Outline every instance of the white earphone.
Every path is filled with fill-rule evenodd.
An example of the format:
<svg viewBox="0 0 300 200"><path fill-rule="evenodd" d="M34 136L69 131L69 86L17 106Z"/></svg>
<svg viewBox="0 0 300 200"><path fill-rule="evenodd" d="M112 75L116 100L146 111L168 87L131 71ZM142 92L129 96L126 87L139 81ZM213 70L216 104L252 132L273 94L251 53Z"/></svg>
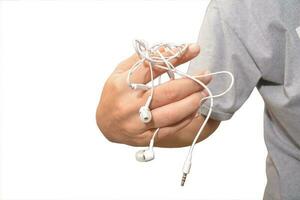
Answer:
<svg viewBox="0 0 300 200"><path fill-rule="evenodd" d="M152 117L151 111L150 111L149 107L152 99L152 95L150 95L147 100L145 105L140 108L139 110L139 114L140 118L143 123L149 123L151 121Z"/></svg>
<svg viewBox="0 0 300 200"><path fill-rule="evenodd" d="M153 160L155 156L154 155L154 154L153 150L147 149L145 150L140 150L136 152L136 160L140 162L147 162Z"/></svg>
<svg viewBox="0 0 300 200"><path fill-rule="evenodd" d="M155 136L158 134L159 130L159 129L160 128L156 129L150 141L150 143L148 149L141 150L137 151L135 157L136 155L136 160L140 162L147 162L153 160L155 157L154 151L153 149Z"/></svg>
<svg viewBox="0 0 300 200"><path fill-rule="evenodd" d="M188 78L194 81L203 87L207 91L209 95L201 100L200 104L208 99L210 100L209 110L206 117L196 135L191 145L183 166L182 170L183 174L181 182L181 186L183 186L185 182L187 175L190 171L192 158L192 154L196 143L209 119L212 111L213 103L213 98L219 97L227 93L232 87L234 82L234 78L231 72L225 71L215 72L197 76L192 76L188 74L182 72L175 68L171 62L173 59L178 58L187 50L188 46L185 44L181 45L177 45L166 43L160 43L149 47L144 41L140 40L135 40L134 45L136 52L140 58L140 60L134 64L131 68L128 73L127 79L127 83L129 87L135 90L151 90L151 93L146 102L144 106L139 109L139 114L140 120L144 123L148 123L152 120L152 116L150 106L154 92L154 83L153 68L155 67L161 69L166 70L168 75L170 79L175 79L175 74L179 75L179 76ZM230 76L231 82L228 88L223 92L217 95L212 95L211 91L204 83L197 79L203 77L218 74L226 74ZM134 71L140 67L146 60L149 64L151 79L151 87L145 84L137 83L131 83L130 78ZM136 154L136 160L141 162L145 162L153 160L155 156L153 148L155 138L159 131L158 127L154 132L149 145L148 149L138 151ZM160 51L161 47L162 48L171 55L165 57ZM160 75L159 77L159 85L160 83Z"/></svg>
<svg viewBox="0 0 300 200"><path fill-rule="evenodd" d="M141 121L145 123L149 123L151 121L152 117L152 115L150 109L146 106L142 106L139 110L139 114Z"/></svg>

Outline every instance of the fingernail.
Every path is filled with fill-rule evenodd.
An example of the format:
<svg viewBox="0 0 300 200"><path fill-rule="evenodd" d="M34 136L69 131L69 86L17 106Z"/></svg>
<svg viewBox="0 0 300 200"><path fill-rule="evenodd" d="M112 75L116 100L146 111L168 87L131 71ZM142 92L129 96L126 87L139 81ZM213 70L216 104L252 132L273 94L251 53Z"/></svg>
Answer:
<svg viewBox="0 0 300 200"><path fill-rule="evenodd" d="M207 91L206 90L202 90L201 93L201 94L203 97L207 97L209 95Z"/></svg>
<svg viewBox="0 0 300 200"><path fill-rule="evenodd" d="M192 52L199 52L200 50L200 46L198 44L194 43L189 45L189 50Z"/></svg>

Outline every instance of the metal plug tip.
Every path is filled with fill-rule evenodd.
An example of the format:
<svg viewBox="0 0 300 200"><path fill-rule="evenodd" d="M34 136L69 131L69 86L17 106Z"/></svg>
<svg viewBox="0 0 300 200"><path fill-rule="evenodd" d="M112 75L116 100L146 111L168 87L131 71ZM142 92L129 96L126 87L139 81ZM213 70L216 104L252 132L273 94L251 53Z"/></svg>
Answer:
<svg viewBox="0 0 300 200"><path fill-rule="evenodd" d="M184 186L187 176L187 173L183 173L182 179L181 182L181 186Z"/></svg>

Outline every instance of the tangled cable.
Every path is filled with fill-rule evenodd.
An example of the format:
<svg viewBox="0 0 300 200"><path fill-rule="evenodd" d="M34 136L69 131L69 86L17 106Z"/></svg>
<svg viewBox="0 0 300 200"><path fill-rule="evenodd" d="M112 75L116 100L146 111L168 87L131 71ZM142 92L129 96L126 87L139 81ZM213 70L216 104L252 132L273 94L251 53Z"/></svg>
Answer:
<svg viewBox="0 0 300 200"><path fill-rule="evenodd" d="M213 103L213 98L219 97L227 93L232 87L234 82L234 78L231 72L226 71L222 71L196 76L192 76L180 71L172 65L172 61L181 57L187 50L188 44L176 45L168 43L160 43L152 46L148 46L148 44L141 40L134 40L134 48L140 59L130 69L127 76L127 83L129 87L135 90L151 90L150 94L144 106L139 109L139 115L142 122L147 123L151 122L152 116L149 107L153 97L155 88L154 81L153 69L156 68L162 69L166 71L170 79L175 79L175 74L179 75L179 76L188 78L194 81L200 85L208 92L208 96L201 99L199 104L201 108L201 106L203 101L209 99L210 101L209 110L205 119L195 137L191 145L183 166L183 174L181 182L181 186L184 186L185 181L187 176L190 171L192 158L192 154L196 143L208 121L210 117L212 111ZM196 78L199 78L217 74L226 74L230 76L231 82L228 88L223 92L217 95L213 95L209 88L205 84ZM145 63L147 61L150 71L150 79L151 77L150 85L138 83L132 83L130 78L133 73L140 67ZM154 159L154 151L153 149L155 138L159 132L160 128L157 128L154 132L152 137L149 143L148 149L138 151L136 154L136 159L142 162L146 162ZM160 52L163 51L169 54L168 55L164 55ZM160 85L161 81L161 75L158 78Z"/></svg>

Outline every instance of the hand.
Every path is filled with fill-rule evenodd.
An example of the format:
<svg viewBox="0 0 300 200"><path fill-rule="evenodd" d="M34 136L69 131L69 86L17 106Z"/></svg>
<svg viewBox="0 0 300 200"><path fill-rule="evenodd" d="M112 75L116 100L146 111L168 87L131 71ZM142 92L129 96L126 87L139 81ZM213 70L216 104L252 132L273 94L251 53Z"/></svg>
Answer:
<svg viewBox="0 0 300 200"><path fill-rule="evenodd" d="M166 137L171 133L173 133L187 126L193 119L199 107L201 99L207 95L207 92L203 90L202 86L187 78L172 80L155 87L154 95L150 107L152 115L152 122L145 124L140 120L138 111L140 107L144 105L151 91L140 91L129 88L126 82L127 73L131 66L139 60L138 56L135 54L120 63L105 83L97 110L96 117L98 127L106 138L113 142L122 143L134 146L147 146L155 129L161 127L157 139ZM175 67L190 60L197 56L201 50L197 45L193 44L188 47L186 52L179 58L175 59L172 63ZM141 83L146 83L150 81L150 70L146 63L142 65L131 77L132 82ZM154 78L166 72L161 69L154 68ZM200 79L206 84L211 80L210 76ZM167 54L165 51L161 53Z"/></svg>

